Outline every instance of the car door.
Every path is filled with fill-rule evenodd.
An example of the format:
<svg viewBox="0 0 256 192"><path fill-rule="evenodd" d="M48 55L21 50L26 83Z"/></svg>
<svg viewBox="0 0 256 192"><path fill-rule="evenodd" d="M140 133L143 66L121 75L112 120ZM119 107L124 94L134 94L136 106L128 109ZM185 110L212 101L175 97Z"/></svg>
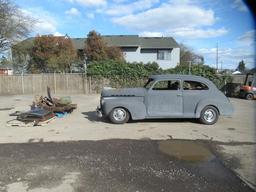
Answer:
<svg viewBox="0 0 256 192"><path fill-rule="evenodd" d="M146 96L147 104L147 112L149 117L179 117L183 115L183 105L182 90L180 89L181 81L176 79L174 80L161 80L156 82L148 91Z"/></svg>
<svg viewBox="0 0 256 192"><path fill-rule="evenodd" d="M183 83L183 94L184 112L184 117L195 117L195 110L200 100L207 99L209 96L209 89L207 85L203 83L198 81L184 80Z"/></svg>

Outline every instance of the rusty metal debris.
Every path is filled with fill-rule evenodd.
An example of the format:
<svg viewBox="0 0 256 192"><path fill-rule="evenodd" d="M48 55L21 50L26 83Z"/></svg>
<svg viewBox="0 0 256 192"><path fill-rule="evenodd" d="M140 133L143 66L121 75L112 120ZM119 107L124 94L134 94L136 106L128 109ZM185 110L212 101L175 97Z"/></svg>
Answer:
<svg viewBox="0 0 256 192"><path fill-rule="evenodd" d="M48 123L55 118L55 114L54 113L43 109L37 108L38 109L33 109L29 111L25 112L21 112L17 111L15 113L9 114L12 116L17 116L17 118L9 121L8 120L7 125L12 126L40 126L44 124Z"/></svg>
<svg viewBox="0 0 256 192"><path fill-rule="evenodd" d="M10 116L16 116L16 119L11 120L7 122L8 127L9 126L37 126L47 124L57 116L58 117L60 116L60 112L64 114L73 112L73 110L77 108L77 104L72 104L72 100L69 96L58 98L52 98L51 96L50 89L51 88L47 87L47 97L39 96L35 96L35 101L33 101L31 106L31 110L25 112L17 111L13 113L10 114Z"/></svg>
<svg viewBox="0 0 256 192"><path fill-rule="evenodd" d="M66 112L70 113L74 111L73 110L77 108L77 104L67 103L62 102L63 100L61 97L60 99L54 98L51 101L48 97L44 97L42 96L38 98L37 97L35 102L33 102L32 107L38 108L36 107L42 108L46 110L51 111L55 113L56 112Z"/></svg>

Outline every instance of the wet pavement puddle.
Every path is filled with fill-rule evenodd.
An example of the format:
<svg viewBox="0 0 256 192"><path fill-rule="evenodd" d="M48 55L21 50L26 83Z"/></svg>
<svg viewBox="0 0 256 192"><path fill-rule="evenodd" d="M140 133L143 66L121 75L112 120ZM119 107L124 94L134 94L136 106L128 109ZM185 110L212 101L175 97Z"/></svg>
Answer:
<svg viewBox="0 0 256 192"><path fill-rule="evenodd" d="M166 140L164 141L159 141L158 144L159 150L163 153L171 157L173 157L179 160L195 163L204 161L208 161L212 160L215 156L210 152L210 150L201 144L197 142L193 141L172 140Z"/></svg>

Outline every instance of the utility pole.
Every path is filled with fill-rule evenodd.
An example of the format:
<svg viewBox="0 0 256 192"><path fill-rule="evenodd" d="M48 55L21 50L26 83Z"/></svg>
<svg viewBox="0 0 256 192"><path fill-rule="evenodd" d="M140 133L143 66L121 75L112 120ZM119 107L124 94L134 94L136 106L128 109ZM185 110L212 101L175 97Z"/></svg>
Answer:
<svg viewBox="0 0 256 192"><path fill-rule="evenodd" d="M217 41L216 48L216 69L218 73L218 43Z"/></svg>
<svg viewBox="0 0 256 192"><path fill-rule="evenodd" d="M193 62L189 61L188 60L189 64L189 75L191 75L191 63Z"/></svg>

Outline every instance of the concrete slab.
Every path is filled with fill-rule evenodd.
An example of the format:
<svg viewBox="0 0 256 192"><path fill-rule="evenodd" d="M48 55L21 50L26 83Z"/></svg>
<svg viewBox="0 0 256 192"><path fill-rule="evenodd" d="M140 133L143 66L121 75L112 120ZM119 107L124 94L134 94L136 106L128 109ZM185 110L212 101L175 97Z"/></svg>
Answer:
<svg viewBox="0 0 256 192"><path fill-rule="evenodd" d="M89 140L98 140L115 138L132 139L138 139L147 138L160 140L163 139L197 139L210 140L224 142L256 142L255 131L255 101L249 101L237 99L230 99L235 108L235 112L233 118L220 118L216 124L211 126L203 125L194 120L167 119L163 120L151 120L133 121L129 123L121 125L116 125L112 124L108 121L97 118L95 114L95 109L99 102L99 95L72 95L73 102L78 104L78 109L64 118L56 119L48 125L43 127L8 127L5 123L9 120L14 118L9 116L9 114L18 110L29 110L29 106L32 102L33 96L31 95L20 96L0 97L0 108L6 108L10 106L15 107L10 110L0 110L0 129L1 133L0 138L0 143L22 143L40 139L45 142L50 141Z"/></svg>

